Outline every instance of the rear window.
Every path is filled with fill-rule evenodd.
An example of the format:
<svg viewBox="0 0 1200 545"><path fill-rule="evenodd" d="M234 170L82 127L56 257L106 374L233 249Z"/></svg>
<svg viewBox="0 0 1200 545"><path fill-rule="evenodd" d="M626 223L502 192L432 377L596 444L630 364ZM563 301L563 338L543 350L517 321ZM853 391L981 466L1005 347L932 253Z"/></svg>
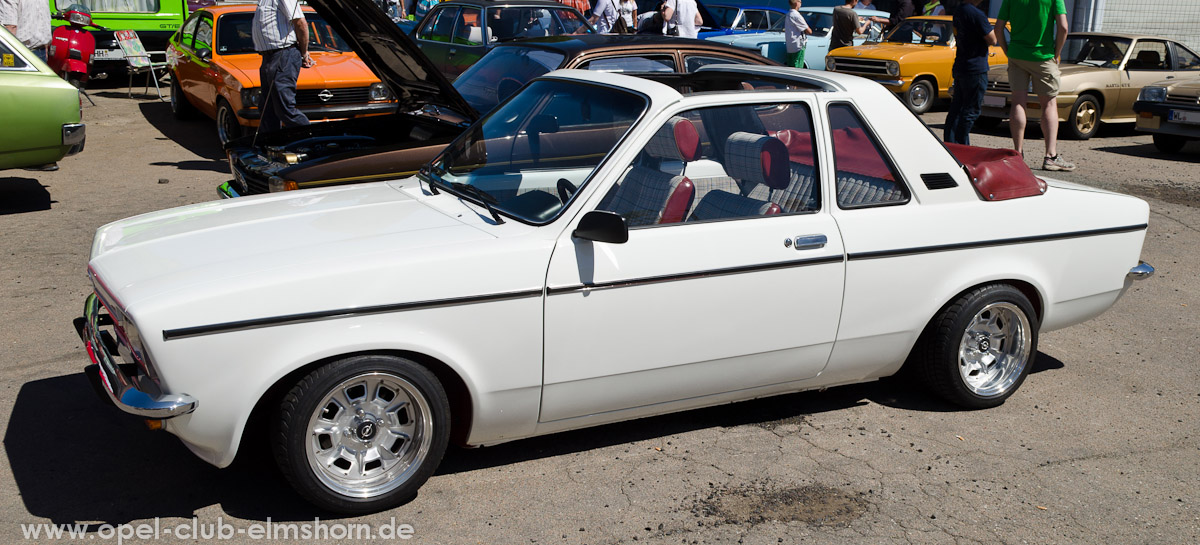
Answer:
<svg viewBox="0 0 1200 545"><path fill-rule="evenodd" d="M80 4L86 7L93 13L157 13L160 8L159 0L55 0L56 11L62 11L72 4Z"/></svg>

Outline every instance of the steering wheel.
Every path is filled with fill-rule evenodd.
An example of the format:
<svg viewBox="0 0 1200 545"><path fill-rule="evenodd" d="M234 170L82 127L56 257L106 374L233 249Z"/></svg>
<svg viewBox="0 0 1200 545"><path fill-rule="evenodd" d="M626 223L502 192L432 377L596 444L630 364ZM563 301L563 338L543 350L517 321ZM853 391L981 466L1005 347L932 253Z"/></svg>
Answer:
<svg viewBox="0 0 1200 545"><path fill-rule="evenodd" d="M557 182L557 189L559 197L563 204L566 204L569 199L576 191L577 187L565 178L560 178Z"/></svg>

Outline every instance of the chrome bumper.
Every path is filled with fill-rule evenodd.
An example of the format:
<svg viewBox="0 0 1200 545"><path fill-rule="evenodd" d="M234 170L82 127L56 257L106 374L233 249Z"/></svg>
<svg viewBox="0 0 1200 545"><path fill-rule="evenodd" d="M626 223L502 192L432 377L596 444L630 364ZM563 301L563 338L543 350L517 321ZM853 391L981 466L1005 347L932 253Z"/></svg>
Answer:
<svg viewBox="0 0 1200 545"><path fill-rule="evenodd" d="M77 124L66 124L62 125L62 142L64 146L69 146L70 148L67 155L73 155L81 152L84 148L86 137L85 125L81 123Z"/></svg>
<svg viewBox="0 0 1200 545"><path fill-rule="evenodd" d="M1127 277L1136 280L1142 280L1152 277L1156 270L1149 264L1143 261L1139 261L1139 265L1132 268L1127 275Z"/></svg>
<svg viewBox="0 0 1200 545"><path fill-rule="evenodd" d="M135 381L127 376L118 365L101 337L100 328L100 301L96 295L92 294L85 300L83 335L87 352L94 364L103 390L113 404L125 412L146 418L159 419L166 419L190 413L196 409L198 403L196 399L184 394L153 395L140 389Z"/></svg>

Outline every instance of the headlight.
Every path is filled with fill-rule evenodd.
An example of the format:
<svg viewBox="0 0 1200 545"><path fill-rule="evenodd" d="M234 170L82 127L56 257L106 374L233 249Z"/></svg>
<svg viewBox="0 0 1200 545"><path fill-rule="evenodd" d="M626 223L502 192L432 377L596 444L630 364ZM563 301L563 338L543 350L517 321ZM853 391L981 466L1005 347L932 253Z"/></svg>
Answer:
<svg viewBox="0 0 1200 545"><path fill-rule="evenodd" d="M836 70L836 58L830 57L826 59L826 68L828 71L832 71Z"/></svg>
<svg viewBox="0 0 1200 545"><path fill-rule="evenodd" d="M1167 87L1159 86L1147 86L1140 91L1137 99L1138 101L1157 102L1166 102Z"/></svg>
<svg viewBox="0 0 1200 545"><path fill-rule="evenodd" d="M894 61L887 61L887 71L890 76L899 76L900 70L898 62Z"/></svg>
<svg viewBox="0 0 1200 545"><path fill-rule="evenodd" d="M389 100L391 97L391 93L387 86L382 83L375 83L370 86L370 99L374 101L380 101Z"/></svg>
<svg viewBox="0 0 1200 545"><path fill-rule="evenodd" d="M276 192L289 191L298 189L298 186L296 182L284 179L277 176L273 176L268 179L268 186L269 192Z"/></svg>
<svg viewBox="0 0 1200 545"><path fill-rule="evenodd" d="M246 88L241 90L241 99L243 107L252 107L256 108L260 106L261 92L261 88L254 87L256 88Z"/></svg>

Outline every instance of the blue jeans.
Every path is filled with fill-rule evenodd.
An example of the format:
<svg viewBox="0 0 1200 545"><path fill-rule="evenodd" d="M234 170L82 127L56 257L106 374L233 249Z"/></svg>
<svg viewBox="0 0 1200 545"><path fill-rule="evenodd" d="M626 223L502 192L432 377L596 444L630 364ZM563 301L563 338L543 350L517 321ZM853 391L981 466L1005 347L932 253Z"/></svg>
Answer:
<svg viewBox="0 0 1200 545"><path fill-rule="evenodd" d="M261 113L259 131L264 133L277 130L284 126L306 125L310 120L296 107L296 86L303 59L297 47L287 47L282 49L262 53L263 60L260 69L260 76L262 95L260 109Z"/></svg>
<svg viewBox="0 0 1200 545"><path fill-rule="evenodd" d="M966 74L954 73L954 92L944 128L944 141L949 142L969 145L969 134L975 121L979 117L987 83L987 72L976 74Z"/></svg>

